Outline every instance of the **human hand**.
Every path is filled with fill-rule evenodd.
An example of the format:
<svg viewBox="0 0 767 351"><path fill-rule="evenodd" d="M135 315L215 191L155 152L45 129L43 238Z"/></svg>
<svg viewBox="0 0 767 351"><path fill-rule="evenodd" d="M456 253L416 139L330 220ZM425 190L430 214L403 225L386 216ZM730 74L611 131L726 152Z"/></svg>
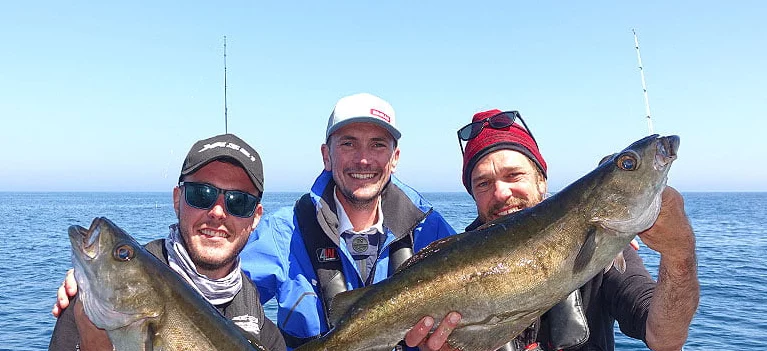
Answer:
<svg viewBox="0 0 767 351"><path fill-rule="evenodd" d="M77 291L77 283L74 277L74 269L69 269L66 274L65 279L62 284L58 289L57 294L57 299L52 309L52 314L57 318L61 315L62 311L68 307L70 302L70 297L76 295Z"/></svg>
<svg viewBox="0 0 767 351"><path fill-rule="evenodd" d="M643 243L653 250L660 253L664 257L674 260L679 260L686 259L693 255L695 250L695 237L691 226L684 210L684 202L680 193L670 186L666 186L662 193L661 206L660 212L656 221L652 227L641 233L639 235Z"/></svg>
<svg viewBox="0 0 767 351"><path fill-rule="evenodd" d="M405 339L406 344L411 347L418 346L421 351L449 351L456 350L446 343L449 334L453 331L460 321L461 315L456 312L452 312L447 315L437 327L435 331L429 336L429 334L434 324L434 319L429 316L423 318L406 334Z"/></svg>

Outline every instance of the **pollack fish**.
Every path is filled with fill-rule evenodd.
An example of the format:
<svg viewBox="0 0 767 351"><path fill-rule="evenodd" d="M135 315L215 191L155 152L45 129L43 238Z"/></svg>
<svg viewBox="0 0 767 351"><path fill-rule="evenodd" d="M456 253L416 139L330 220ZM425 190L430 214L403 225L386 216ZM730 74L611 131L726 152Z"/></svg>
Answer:
<svg viewBox="0 0 767 351"><path fill-rule="evenodd" d="M322 337L300 347L298 351L363 350L390 351L422 317L429 315L439 322L451 311L460 312L463 317L448 339L449 346L468 351L495 350L514 338L538 317L607 267L638 233L647 229L654 223L660 210L661 196L671 164L677 157L679 137L652 135L637 141L564 189L535 206L509 215L484 225L475 231L458 234L432 243L412 257L391 277L376 284L339 294L331 304L329 316L334 329Z"/></svg>
<svg viewBox="0 0 767 351"><path fill-rule="evenodd" d="M97 327L105 329L116 350L161 350L165 351L182 350L267 350L256 339L219 313L214 307L165 264L140 245L129 235L106 218L95 218L89 229L78 226L71 226L68 231L72 248L72 259L80 298L87 316Z"/></svg>

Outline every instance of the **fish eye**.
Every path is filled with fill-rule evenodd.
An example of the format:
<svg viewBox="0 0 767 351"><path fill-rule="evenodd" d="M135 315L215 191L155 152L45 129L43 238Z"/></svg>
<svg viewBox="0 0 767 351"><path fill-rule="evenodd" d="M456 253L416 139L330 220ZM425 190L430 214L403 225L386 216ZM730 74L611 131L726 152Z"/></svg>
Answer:
<svg viewBox="0 0 767 351"><path fill-rule="evenodd" d="M134 257L134 250L132 246L125 244L117 247L113 252L113 254L114 258L120 261L128 261Z"/></svg>
<svg viewBox="0 0 767 351"><path fill-rule="evenodd" d="M620 155L616 160L616 165L620 168L624 170L630 171L638 169L639 164L639 159L637 155L631 152Z"/></svg>

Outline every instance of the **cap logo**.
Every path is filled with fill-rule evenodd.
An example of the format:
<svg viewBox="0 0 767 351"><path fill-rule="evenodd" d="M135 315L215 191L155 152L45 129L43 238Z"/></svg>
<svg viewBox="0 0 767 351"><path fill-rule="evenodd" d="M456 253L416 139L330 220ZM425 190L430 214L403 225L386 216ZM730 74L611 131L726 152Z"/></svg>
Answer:
<svg viewBox="0 0 767 351"><path fill-rule="evenodd" d="M220 141L222 142L217 142L209 144L205 144L202 149L197 152L200 153L205 151L214 149L218 147L224 147L239 151L245 156L253 162L257 159L248 151L244 148L236 144L230 142L226 142Z"/></svg>
<svg viewBox="0 0 767 351"><path fill-rule="evenodd" d="M371 107L370 112L370 114L373 116L380 118L384 120L388 123L390 123L390 117L385 113L376 109L372 109Z"/></svg>

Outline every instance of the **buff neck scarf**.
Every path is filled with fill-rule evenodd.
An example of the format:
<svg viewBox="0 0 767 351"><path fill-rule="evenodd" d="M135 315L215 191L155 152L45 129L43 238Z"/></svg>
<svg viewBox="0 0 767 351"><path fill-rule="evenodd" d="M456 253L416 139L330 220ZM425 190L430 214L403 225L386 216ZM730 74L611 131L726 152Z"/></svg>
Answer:
<svg viewBox="0 0 767 351"><path fill-rule="evenodd" d="M183 244L179 229L177 224L170 225L170 233L168 237L165 241L165 245L168 255L169 266L210 302L214 305L220 305L231 301L234 297L242 288L241 268L239 256L236 260L235 268L226 276L220 279L211 279L197 271L196 267Z"/></svg>

